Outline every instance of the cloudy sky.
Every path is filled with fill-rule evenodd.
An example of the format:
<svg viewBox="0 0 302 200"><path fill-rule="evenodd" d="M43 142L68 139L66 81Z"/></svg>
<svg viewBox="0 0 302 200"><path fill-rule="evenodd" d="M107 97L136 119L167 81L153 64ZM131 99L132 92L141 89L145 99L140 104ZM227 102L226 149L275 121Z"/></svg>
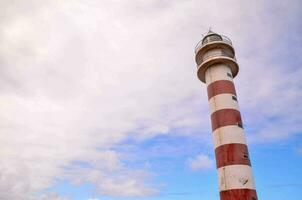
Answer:
<svg viewBox="0 0 302 200"><path fill-rule="evenodd" d="M233 41L240 70L235 82L251 155L259 199L300 200L302 193L302 82L302 41L301 0L212 1L198 0L66 0L62 1L18 0L0 0L0 200L115 200L140 199L144 200L167 199L184 200L219 199L218 188L205 85L197 79L194 58L194 47L209 28L230 37Z"/></svg>

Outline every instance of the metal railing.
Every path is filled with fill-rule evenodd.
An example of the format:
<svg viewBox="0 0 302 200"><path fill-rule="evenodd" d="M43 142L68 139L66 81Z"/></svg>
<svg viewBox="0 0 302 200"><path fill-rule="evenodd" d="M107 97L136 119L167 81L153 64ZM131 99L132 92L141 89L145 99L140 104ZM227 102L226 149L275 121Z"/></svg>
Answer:
<svg viewBox="0 0 302 200"><path fill-rule="evenodd" d="M202 59L198 60L198 63L197 64L199 65L208 60L214 57L220 57L218 56L228 57L234 59L236 62L236 58L235 55L229 52L224 51L220 52L212 53L202 57Z"/></svg>
<svg viewBox="0 0 302 200"><path fill-rule="evenodd" d="M230 45L232 45L232 41L227 37L223 35L218 35L222 37L216 37L209 40L202 40L198 42L195 48L195 53L197 53L200 48L201 48L207 44L213 42L221 41L226 43ZM210 35L209 37L211 37Z"/></svg>

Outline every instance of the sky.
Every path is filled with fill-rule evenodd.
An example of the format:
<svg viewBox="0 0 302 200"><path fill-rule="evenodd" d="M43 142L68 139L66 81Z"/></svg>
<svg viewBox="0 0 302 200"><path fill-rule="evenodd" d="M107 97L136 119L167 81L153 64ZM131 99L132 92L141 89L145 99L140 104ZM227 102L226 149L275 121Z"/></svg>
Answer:
<svg viewBox="0 0 302 200"><path fill-rule="evenodd" d="M205 85L197 79L194 52L195 46L209 28L232 39L240 69L235 83L249 148L258 195L260 200L300 200L302 193L302 85L301 81L302 73L302 26L301 1L261 0L248 1L234 0L209 1L201 0L172 1L164 0L68 0L62 1L18 0L0 0L0 200L150 200L219 199L218 187L208 105Z"/></svg>

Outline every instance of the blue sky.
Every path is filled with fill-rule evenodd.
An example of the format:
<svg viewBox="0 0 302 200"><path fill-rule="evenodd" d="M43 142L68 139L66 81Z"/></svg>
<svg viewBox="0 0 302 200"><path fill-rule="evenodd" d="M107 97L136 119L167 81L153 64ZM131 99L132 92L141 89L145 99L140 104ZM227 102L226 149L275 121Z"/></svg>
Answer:
<svg viewBox="0 0 302 200"><path fill-rule="evenodd" d="M144 156L139 163L134 163L128 164L132 167L144 168L141 163L149 162L148 169L157 174L154 178L155 183L165 183L160 193L154 196L141 198L141 197L136 198L101 196L94 194L93 197L101 199L144 199L148 200L159 199L204 199L208 198L219 199L217 185L217 180L216 169L212 168L200 171L198 170L192 171L186 164L187 158L193 155L197 155L201 152L207 152L210 158L213 158L211 145L205 148L198 148L204 144L196 138L189 139L186 137L171 137L162 136L152 139L139 145L140 155ZM295 137L288 141L279 143L278 145L250 145L250 152L252 159L254 174L258 191L259 199L282 199L289 198L298 200L301 193L301 184L300 180L301 174L301 164L302 160L301 155L298 150L301 145L301 138ZM57 191L76 200L86 199L94 193L92 185L86 184L79 186L70 185L69 183L63 182L51 189L51 191ZM151 153L155 149L163 153L160 155ZM171 156L172 152L176 153ZM183 151L178 150L183 148Z"/></svg>
<svg viewBox="0 0 302 200"><path fill-rule="evenodd" d="M0 200L72 200L185 199L219 199L218 187L205 85L197 79L194 58L194 47L210 26L216 32L226 35L233 41L240 70L235 82L240 107L245 127L259 199L298 200L302 193L302 121L301 46L302 42L301 3L297 0L285 1L261 1L245 2L237 0L221 1L169 1L157 0L111 1L107 0L49 1L30 0L26 1L1 1L0 6L0 156Z"/></svg>

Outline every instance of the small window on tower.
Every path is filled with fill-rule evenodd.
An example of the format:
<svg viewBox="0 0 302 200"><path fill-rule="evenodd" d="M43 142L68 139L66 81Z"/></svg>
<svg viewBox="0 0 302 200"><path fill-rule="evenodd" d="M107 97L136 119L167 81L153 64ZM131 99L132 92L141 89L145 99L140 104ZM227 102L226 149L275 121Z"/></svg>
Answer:
<svg viewBox="0 0 302 200"><path fill-rule="evenodd" d="M233 78L231 73L228 72L227 75L228 76L231 78Z"/></svg>
<svg viewBox="0 0 302 200"><path fill-rule="evenodd" d="M232 99L235 101L237 101L237 97L236 96L232 96Z"/></svg>
<svg viewBox="0 0 302 200"><path fill-rule="evenodd" d="M237 122L237 126L241 128L243 128L243 124L241 122Z"/></svg>

